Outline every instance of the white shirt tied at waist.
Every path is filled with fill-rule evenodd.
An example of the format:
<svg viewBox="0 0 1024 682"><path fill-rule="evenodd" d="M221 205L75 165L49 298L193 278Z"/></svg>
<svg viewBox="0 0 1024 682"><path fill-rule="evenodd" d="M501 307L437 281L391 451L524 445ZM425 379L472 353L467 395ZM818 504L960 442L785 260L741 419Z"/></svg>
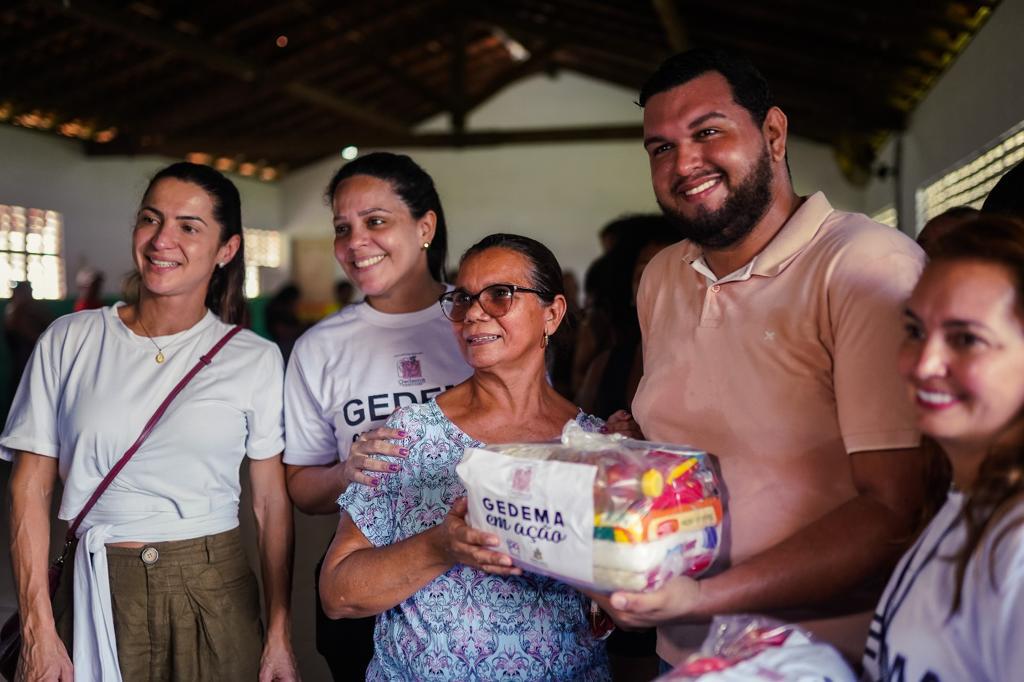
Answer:
<svg viewBox="0 0 1024 682"><path fill-rule="evenodd" d="M78 532L78 543L74 559L73 596L74 614L73 662L76 680L80 682L121 682L112 610L106 546L113 543L128 542L159 542L191 539L228 531L238 526L238 508L236 503L230 503L201 518L184 519L173 513L158 513L143 517L93 509Z"/></svg>

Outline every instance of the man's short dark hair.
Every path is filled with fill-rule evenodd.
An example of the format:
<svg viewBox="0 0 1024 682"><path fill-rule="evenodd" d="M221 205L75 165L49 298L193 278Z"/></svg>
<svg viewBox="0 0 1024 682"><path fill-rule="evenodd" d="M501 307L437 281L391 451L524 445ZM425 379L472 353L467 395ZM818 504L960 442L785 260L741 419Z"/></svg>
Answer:
<svg viewBox="0 0 1024 682"><path fill-rule="evenodd" d="M675 55L664 61L642 86L637 103L643 108L651 97L684 84L706 73L719 72L729 83L735 102L749 111L755 123L759 126L763 124L768 111L774 104L774 96L767 82L760 72L747 60L719 49L697 48Z"/></svg>

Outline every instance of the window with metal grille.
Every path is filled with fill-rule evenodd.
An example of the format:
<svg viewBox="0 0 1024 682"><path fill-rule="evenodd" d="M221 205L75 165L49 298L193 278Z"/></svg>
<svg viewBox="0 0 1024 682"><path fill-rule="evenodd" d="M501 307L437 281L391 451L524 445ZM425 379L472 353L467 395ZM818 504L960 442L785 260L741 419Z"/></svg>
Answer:
<svg viewBox="0 0 1024 682"><path fill-rule="evenodd" d="M283 240L280 232L272 230L246 229L244 231L245 249L245 276L244 293L247 298L254 298L260 295L260 268L280 268L283 257Z"/></svg>
<svg viewBox="0 0 1024 682"><path fill-rule="evenodd" d="M870 217L875 221L894 228L898 227L898 215L894 206L888 205L875 213Z"/></svg>
<svg viewBox="0 0 1024 682"><path fill-rule="evenodd" d="M10 298L15 283L27 281L31 284L34 298L41 299L63 299L66 292L64 261L62 256L63 226L61 214L55 211L0 204L0 298Z"/></svg>
<svg viewBox="0 0 1024 682"><path fill-rule="evenodd" d="M916 194L918 231L933 217L955 206L969 206L980 209L988 194L1003 174L1024 160L1024 120L992 144L960 163L920 189Z"/></svg>

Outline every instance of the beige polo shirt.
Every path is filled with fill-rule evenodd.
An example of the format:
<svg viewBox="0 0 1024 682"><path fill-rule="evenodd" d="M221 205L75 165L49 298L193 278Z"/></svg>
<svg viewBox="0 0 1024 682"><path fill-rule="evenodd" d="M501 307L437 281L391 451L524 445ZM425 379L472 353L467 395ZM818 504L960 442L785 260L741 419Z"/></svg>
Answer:
<svg viewBox="0 0 1024 682"><path fill-rule="evenodd" d="M705 264L700 247L686 240L660 252L645 269L638 295L638 310L643 337L644 374L632 406L634 415L648 439L691 444L718 455L728 493L730 528L724 561L738 563L784 539L855 496L848 454L861 451L907 448L919 444L911 407L896 371L896 353L903 334L901 310L923 267L923 253L907 236L860 215L834 211L822 192L808 198L765 248L742 269L718 279ZM866 641L868 615L810 625L846 651L858 652ZM658 653L673 664L702 641L707 627L670 626L659 629Z"/></svg>

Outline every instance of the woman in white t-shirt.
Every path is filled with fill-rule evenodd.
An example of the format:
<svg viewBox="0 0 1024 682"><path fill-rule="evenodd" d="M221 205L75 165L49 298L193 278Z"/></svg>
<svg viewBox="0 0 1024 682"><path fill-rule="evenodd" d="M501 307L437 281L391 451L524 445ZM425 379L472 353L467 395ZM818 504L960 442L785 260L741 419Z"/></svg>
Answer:
<svg viewBox="0 0 1024 682"><path fill-rule="evenodd" d="M296 506L308 514L338 514L337 500L350 484L377 485L382 477L397 472L399 465L378 460L373 455L406 455L392 440L405 435L382 426L394 409L414 403L425 403L472 374L436 301L446 288L442 282L447 240L444 213L431 177L407 156L376 152L348 163L338 170L327 187L326 197L332 209L335 238L335 256L349 279L364 293L364 302L350 305L311 328L295 344L285 379L288 487ZM317 601L317 648L326 659L335 680L361 679L372 655L373 617L354 621L330 621Z"/></svg>
<svg viewBox="0 0 1024 682"><path fill-rule="evenodd" d="M2 437L0 456L15 460L11 484L13 563L23 630L19 679L71 680L217 680L296 679L289 624L291 512L283 468L283 364L276 346L245 330L235 335L174 399L145 442L86 515L79 529L73 570L67 567L52 606L47 590L50 499L58 473L65 484L58 518L75 519L102 479L138 437L147 421L174 386L246 314L242 290L244 267L240 202L236 187L219 172L204 166L178 162L156 173L143 196L131 237L138 300L61 317L43 334L21 382ZM245 558L238 528L239 466L248 455L267 610L265 637L261 622L257 581Z"/></svg>
<svg viewBox="0 0 1024 682"><path fill-rule="evenodd" d="M933 244L931 259L909 301L905 312L907 336L900 353L900 370L918 410L917 424L928 442L941 448L951 468L953 484L943 507L899 563L876 610L863 661L867 679L900 682L933 682L960 680L987 682L1023 679L1024 655L1020 634L1024 627L1024 222L985 214L966 220Z"/></svg>

